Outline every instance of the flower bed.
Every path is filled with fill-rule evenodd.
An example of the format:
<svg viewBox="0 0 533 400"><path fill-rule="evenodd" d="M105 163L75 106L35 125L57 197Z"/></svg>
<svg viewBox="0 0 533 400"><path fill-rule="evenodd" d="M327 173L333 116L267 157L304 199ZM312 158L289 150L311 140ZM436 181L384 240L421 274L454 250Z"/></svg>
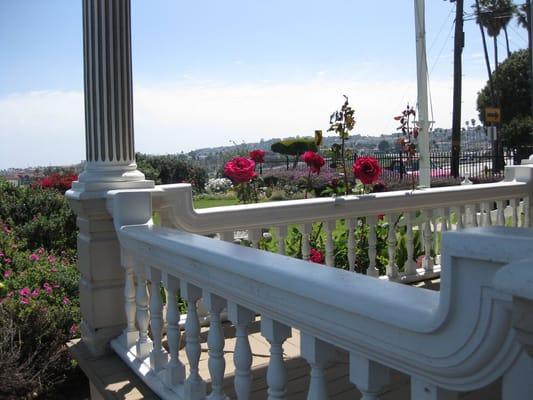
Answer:
<svg viewBox="0 0 533 400"><path fill-rule="evenodd" d="M40 397L44 397L74 370L66 348L66 342L78 334L80 317L78 293L79 274L75 262L75 220L65 198L58 191L39 188L14 188L4 182L0 182L0 259L0 349L0 398Z"/></svg>

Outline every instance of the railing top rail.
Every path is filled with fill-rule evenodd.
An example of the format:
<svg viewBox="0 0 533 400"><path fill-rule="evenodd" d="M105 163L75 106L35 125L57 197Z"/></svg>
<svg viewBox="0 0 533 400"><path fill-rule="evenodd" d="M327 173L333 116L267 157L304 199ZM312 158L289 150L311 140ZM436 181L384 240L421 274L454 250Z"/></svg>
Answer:
<svg viewBox="0 0 533 400"><path fill-rule="evenodd" d="M260 285L263 289L274 288L297 296L304 302L314 301L351 313L355 313L407 328L408 327L425 331L431 325L430 321L438 304L438 292L422 290L406 285L386 282L386 286L374 278L297 259L242 246L238 246L225 242L190 233L152 225L124 226L120 231L121 243L139 259L146 263L160 266L171 274L181 275L172 265L180 264L180 271L188 270L187 280L201 287L206 287L206 281L212 277L212 285L216 292L217 283L225 283L218 288L220 294L241 304L249 304L254 302L253 297L245 299L239 298L244 292L242 287L226 286L226 282L236 282L245 278L247 283L254 282ZM255 304L256 310L264 311L265 304ZM409 303L398 302L402 298L410 298ZM202 272L203 267L212 272L207 275ZM406 324L406 315L414 319ZM376 314L372 310L378 308L383 311Z"/></svg>
<svg viewBox="0 0 533 400"><path fill-rule="evenodd" d="M194 233L207 233L240 228L256 228L294 223L310 223L320 219L324 220L413 211L428 208L450 207L489 200L494 201L527 195L528 183L513 180L498 183L448 187L378 193L359 196L355 195L330 198L317 198L305 200L295 200L220 207L195 210L193 206L191 186L186 184L160 185L154 192L154 209L166 209L171 211L165 215L175 225Z"/></svg>

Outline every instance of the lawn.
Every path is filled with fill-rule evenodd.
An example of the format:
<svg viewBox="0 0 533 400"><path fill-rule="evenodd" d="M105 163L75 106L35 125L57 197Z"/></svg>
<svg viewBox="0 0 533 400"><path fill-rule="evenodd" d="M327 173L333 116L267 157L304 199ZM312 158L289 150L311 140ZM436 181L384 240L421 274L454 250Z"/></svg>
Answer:
<svg viewBox="0 0 533 400"><path fill-rule="evenodd" d="M199 199L195 199L193 202L195 210L196 209L208 208L213 207L227 206L234 205L238 204L238 200L234 198L220 199L205 198L201 198Z"/></svg>

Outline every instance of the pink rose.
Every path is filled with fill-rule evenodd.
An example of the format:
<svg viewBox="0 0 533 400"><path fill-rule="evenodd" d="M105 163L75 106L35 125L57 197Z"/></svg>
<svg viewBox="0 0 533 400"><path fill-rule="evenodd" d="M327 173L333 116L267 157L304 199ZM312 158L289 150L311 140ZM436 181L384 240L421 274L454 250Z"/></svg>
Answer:
<svg viewBox="0 0 533 400"><path fill-rule="evenodd" d="M234 184L242 183L250 181L257 176L255 169L255 163L253 160L243 157L235 157L226 163L224 167L224 172L227 177L232 180Z"/></svg>
<svg viewBox="0 0 533 400"><path fill-rule="evenodd" d="M37 288L33 290L31 294L31 297L34 298L38 297L40 293L40 289L38 288Z"/></svg>
<svg viewBox="0 0 533 400"><path fill-rule="evenodd" d="M265 151L264 151L260 149L258 149L251 151L249 154L250 159L251 159L256 163L260 164L264 163Z"/></svg>
<svg viewBox="0 0 533 400"><path fill-rule="evenodd" d="M359 179L363 184L372 184L377 181L381 173L381 168L378 162L374 157L366 156L358 157L352 168L355 178Z"/></svg>
<svg viewBox="0 0 533 400"><path fill-rule="evenodd" d="M313 151L307 151L301 156L301 160L305 162L310 169L312 173L314 173L319 174L320 172L321 167L324 166L325 162L323 158L317 153Z"/></svg>
<svg viewBox="0 0 533 400"><path fill-rule="evenodd" d="M312 262L316 263L323 264L325 259L324 258L324 254L320 251L316 249L312 248L311 248L310 252L310 256L309 260Z"/></svg>
<svg viewBox="0 0 533 400"><path fill-rule="evenodd" d="M38 261L40 258L40 256L34 253L32 253L29 257L30 260L33 261Z"/></svg>
<svg viewBox="0 0 533 400"><path fill-rule="evenodd" d="M5 270L3 274L4 278L9 278L7 277L11 276L13 271L11 270Z"/></svg>

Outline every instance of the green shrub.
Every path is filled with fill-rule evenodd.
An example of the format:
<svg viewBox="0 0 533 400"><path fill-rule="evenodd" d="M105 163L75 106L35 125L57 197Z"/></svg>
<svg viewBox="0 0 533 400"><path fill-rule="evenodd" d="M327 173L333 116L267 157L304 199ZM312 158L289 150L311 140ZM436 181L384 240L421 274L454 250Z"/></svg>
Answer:
<svg viewBox="0 0 533 400"><path fill-rule="evenodd" d="M20 249L35 249L41 247L58 252L68 249L76 249L76 218L64 196L55 190L36 187L14 187L4 180L0 180L0 220L18 239Z"/></svg>
<svg viewBox="0 0 533 400"><path fill-rule="evenodd" d="M178 155L148 155L137 152L136 159L139 170L143 172L147 179L154 180L156 184L167 184L185 182L190 183L196 192L204 192L208 178L206 170L201 167L193 165Z"/></svg>
<svg viewBox="0 0 533 400"><path fill-rule="evenodd" d="M77 334L80 317L78 289L79 276L75 262L76 230L74 217L65 198L57 190L39 188L13 187L0 181L0 377L0 398L45 397L74 370L66 348L66 341Z"/></svg>

